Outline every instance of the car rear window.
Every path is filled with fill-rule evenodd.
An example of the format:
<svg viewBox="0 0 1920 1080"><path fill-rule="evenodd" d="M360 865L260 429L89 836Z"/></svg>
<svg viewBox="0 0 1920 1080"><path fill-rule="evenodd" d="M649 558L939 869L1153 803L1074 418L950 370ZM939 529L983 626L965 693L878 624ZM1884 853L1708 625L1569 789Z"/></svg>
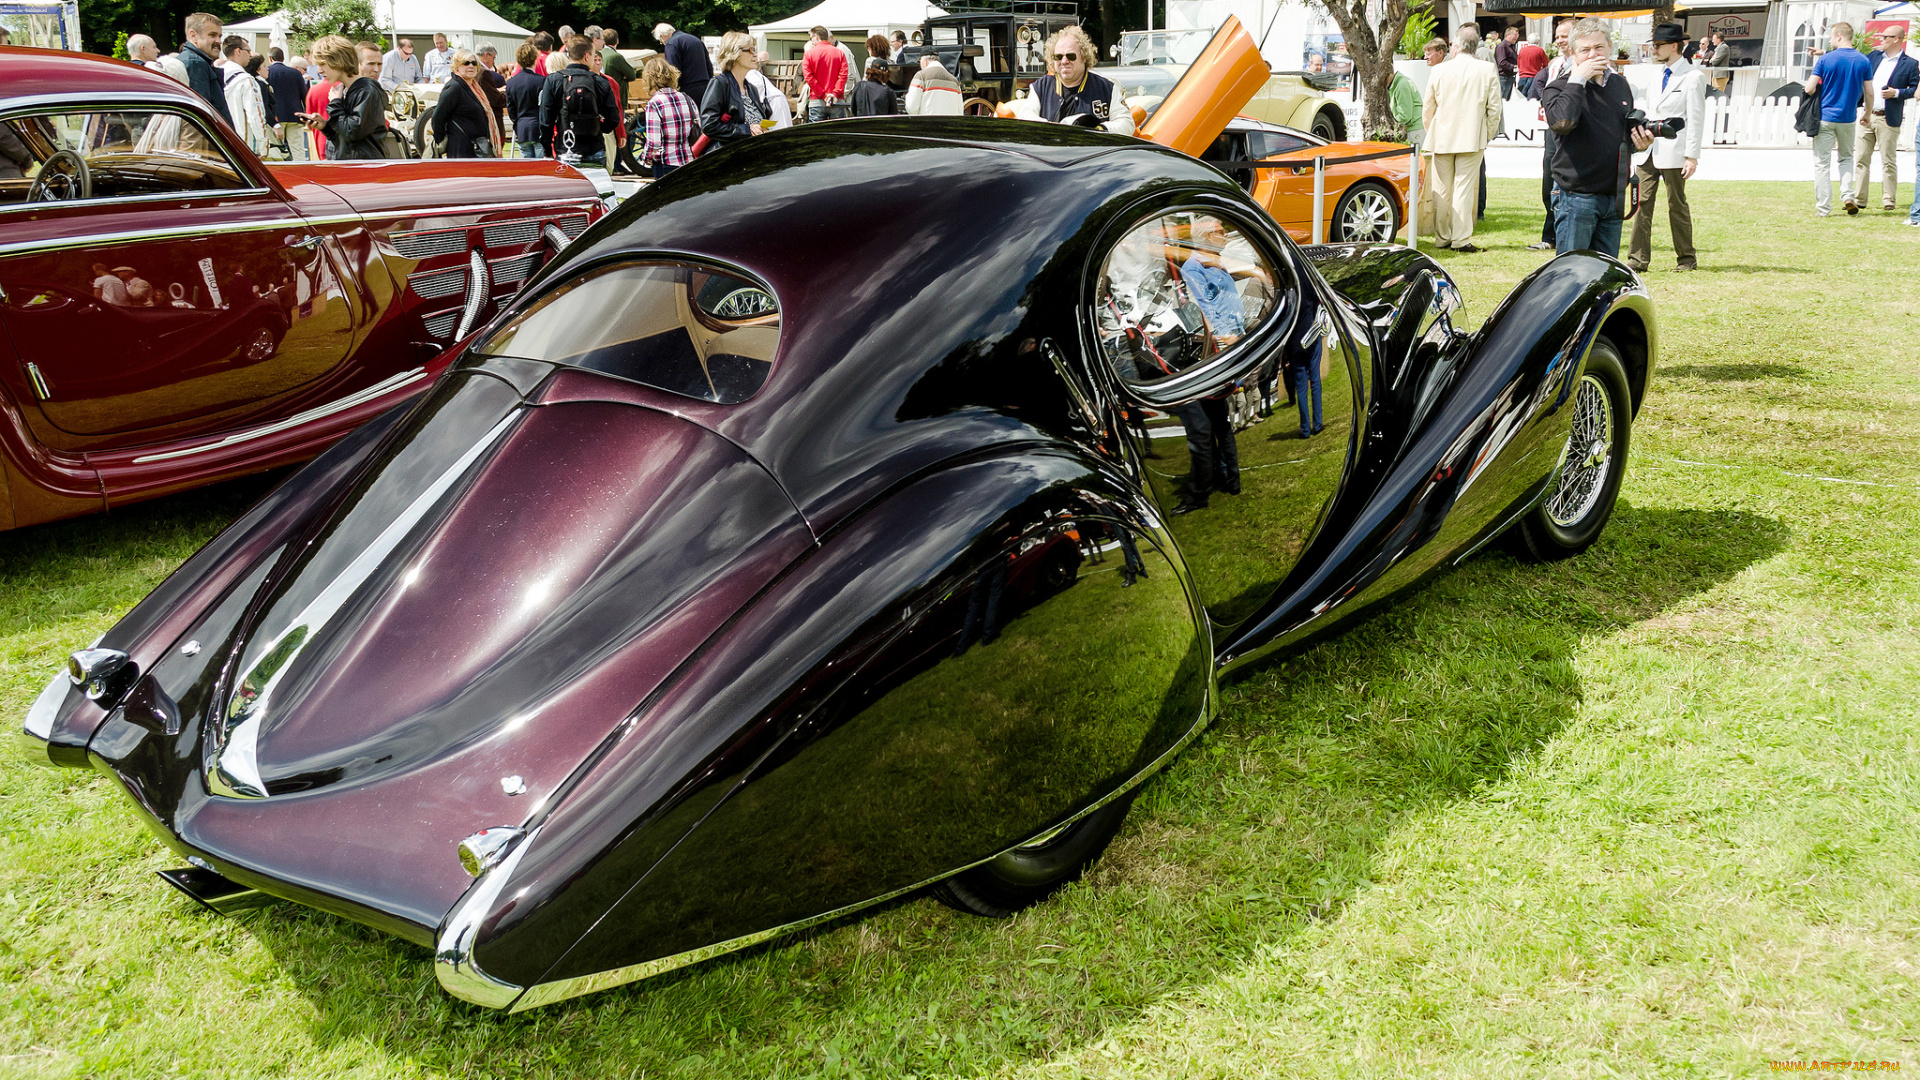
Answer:
<svg viewBox="0 0 1920 1080"><path fill-rule="evenodd" d="M687 262L649 261L616 264L587 271L542 295L474 349L477 354L549 361L592 370L698 400L727 404L744 401L763 385L778 348L780 312L771 289L736 272Z"/></svg>

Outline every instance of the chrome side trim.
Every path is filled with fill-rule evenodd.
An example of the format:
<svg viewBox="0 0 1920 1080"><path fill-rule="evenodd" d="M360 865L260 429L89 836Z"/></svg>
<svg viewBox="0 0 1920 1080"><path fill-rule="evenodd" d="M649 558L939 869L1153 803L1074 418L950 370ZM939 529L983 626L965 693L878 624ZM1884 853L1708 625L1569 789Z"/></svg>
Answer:
<svg viewBox="0 0 1920 1080"><path fill-rule="evenodd" d="M38 402L46 402L52 400L52 393L43 373L36 363L29 361L23 366Z"/></svg>
<svg viewBox="0 0 1920 1080"><path fill-rule="evenodd" d="M823 924L900 897L1050 837L1147 782L1209 726L1216 712L1217 688L1211 675L1200 715L1187 734L1124 785L1065 820L1051 825L1034 836L978 861L888 893L798 921L668 956L616 969L535 985L513 1002L510 1011L516 1013L652 977Z"/></svg>
<svg viewBox="0 0 1920 1080"><path fill-rule="evenodd" d="M176 459L215 450L261 438L297 427L358 406L426 377L426 368L416 368L392 376L362 390L316 407L274 423L232 434L215 441L181 449L165 451L134 458L134 464Z"/></svg>
<svg viewBox="0 0 1920 1080"><path fill-rule="evenodd" d="M208 785L216 794L232 797L265 798L266 792L257 767L257 738L275 687L292 666L292 662L361 585L382 565L412 529L519 417L518 409L511 411L430 484L356 558L294 617L289 626L253 650L252 659L245 664L245 673L228 692L225 738L207 762Z"/></svg>
<svg viewBox="0 0 1920 1080"><path fill-rule="evenodd" d="M204 226L128 230L7 243L0 243L0 256L88 248L125 243L205 237L208 233ZM357 222L361 219L357 216L336 218L315 218L295 217L283 220L231 224L221 226L222 234L285 229L344 221ZM229 193L234 194L273 194L263 189L255 189L250 192Z"/></svg>
<svg viewBox="0 0 1920 1080"><path fill-rule="evenodd" d="M522 995L522 987L492 977L480 969L474 961L473 946L480 926L492 912L500 895L522 856L530 847L540 830L536 828L518 839L462 896L445 919L436 938L434 965L437 979L448 995L491 1008L506 1008Z"/></svg>
<svg viewBox="0 0 1920 1080"><path fill-rule="evenodd" d="M169 227L0 243L0 256L88 248L112 244L207 236L205 227ZM395 210L370 214L300 215L294 211L298 220L246 223L222 226L222 232L229 233L287 228L303 223L308 226L339 224L362 224L368 215L377 220L385 218L415 218L529 209L536 202ZM242 195L278 195L266 188L254 188L215 194L227 197ZM366 163L340 163L349 166Z"/></svg>
<svg viewBox="0 0 1920 1080"><path fill-rule="evenodd" d="M489 265L482 249L470 251L465 304L458 325L453 336L455 340L464 340L475 327L491 297L491 275Z"/></svg>

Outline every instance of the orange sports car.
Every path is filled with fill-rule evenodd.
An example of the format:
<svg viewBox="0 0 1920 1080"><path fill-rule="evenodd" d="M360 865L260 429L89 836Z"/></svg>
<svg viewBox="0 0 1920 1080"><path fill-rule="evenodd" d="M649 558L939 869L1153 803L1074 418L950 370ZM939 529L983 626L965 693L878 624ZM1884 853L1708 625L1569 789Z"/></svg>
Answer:
<svg viewBox="0 0 1920 1080"><path fill-rule="evenodd" d="M1325 169L1322 237L1329 242L1391 241L1405 220L1412 158L1403 144L1376 142L1333 142L1299 130L1238 115L1268 83L1270 73L1251 36L1231 15L1163 101L1136 128L1140 137L1179 150L1235 174L1252 197L1299 243L1312 239L1314 158L1324 156L1329 162ZM1337 164L1332 161L1400 150L1398 155Z"/></svg>

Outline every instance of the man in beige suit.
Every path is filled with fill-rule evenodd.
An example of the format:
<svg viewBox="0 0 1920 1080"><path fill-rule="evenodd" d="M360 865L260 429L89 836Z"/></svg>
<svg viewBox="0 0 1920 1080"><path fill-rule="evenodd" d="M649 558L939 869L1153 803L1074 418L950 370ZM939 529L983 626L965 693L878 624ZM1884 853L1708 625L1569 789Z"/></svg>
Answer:
<svg viewBox="0 0 1920 1080"><path fill-rule="evenodd" d="M1480 34L1471 24L1455 32L1456 55L1431 70L1424 95L1423 115L1426 134L1423 149L1432 153L1438 245L1466 253L1481 250L1472 243L1478 188L1479 166L1486 146L1501 128L1501 101L1496 67L1474 56Z"/></svg>

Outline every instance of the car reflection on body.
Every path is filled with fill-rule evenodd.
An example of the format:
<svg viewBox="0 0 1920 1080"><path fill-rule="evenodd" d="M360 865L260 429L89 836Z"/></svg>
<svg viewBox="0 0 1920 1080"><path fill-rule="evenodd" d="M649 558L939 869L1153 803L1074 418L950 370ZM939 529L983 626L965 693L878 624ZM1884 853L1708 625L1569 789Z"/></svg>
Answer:
<svg viewBox="0 0 1920 1080"><path fill-rule="evenodd" d="M961 910L1000 916L1043 899L1099 856L1143 783L1199 732L1215 707L1216 677L1327 634L1498 537L1546 559L1591 545L1611 513L1656 345L1650 301L1626 266L1590 252L1563 255L1530 274L1477 330L1456 329L1457 292L1443 269L1415 251L1380 245L1299 249L1239 186L1197 159L1129 136L990 119L895 118L815 124L771 134L691 163L590 228L475 337L422 400L366 426L316 460L199 553L45 688L23 732L42 760L108 773L187 864L168 879L216 909L274 896L324 908L430 947L444 989L487 1006L524 1010L664 972L927 887ZM1296 438L1263 423L1225 436L1238 478L1204 510L1172 516L1184 492L1171 454L1147 460L1127 414L1184 409L1310 366L1324 392L1324 429ZM914 220L911 236L850 226L871 220ZM1205 251L1232 284L1188 267Z"/></svg>
<svg viewBox="0 0 1920 1080"><path fill-rule="evenodd" d="M1200 158L1234 175L1253 198L1298 242L1314 238L1315 160L1324 159L1321 235L1334 242L1392 241L1405 221L1413 157L1405 144L1365 141L1343 142L1344 120L1333 103L1302 95L1315 92L1296 75L1270 73L1254 42L1236 17L1229 16L1191 65L1127 65L1097 70L1118 82L1141 117L1140 136Z"/></svg>
<svg viewBox="0 0 1920 1080"><path fill-rule="evenodd" d="M64 52L0 48L0 131L29 158L21 174L0 184L0 529L82 514L311 458L353 428L423 390L444 364L439 354L478 325L603 209L591 183L555 162L309 163L266 166L188 89L140 66Z"/></svg>

